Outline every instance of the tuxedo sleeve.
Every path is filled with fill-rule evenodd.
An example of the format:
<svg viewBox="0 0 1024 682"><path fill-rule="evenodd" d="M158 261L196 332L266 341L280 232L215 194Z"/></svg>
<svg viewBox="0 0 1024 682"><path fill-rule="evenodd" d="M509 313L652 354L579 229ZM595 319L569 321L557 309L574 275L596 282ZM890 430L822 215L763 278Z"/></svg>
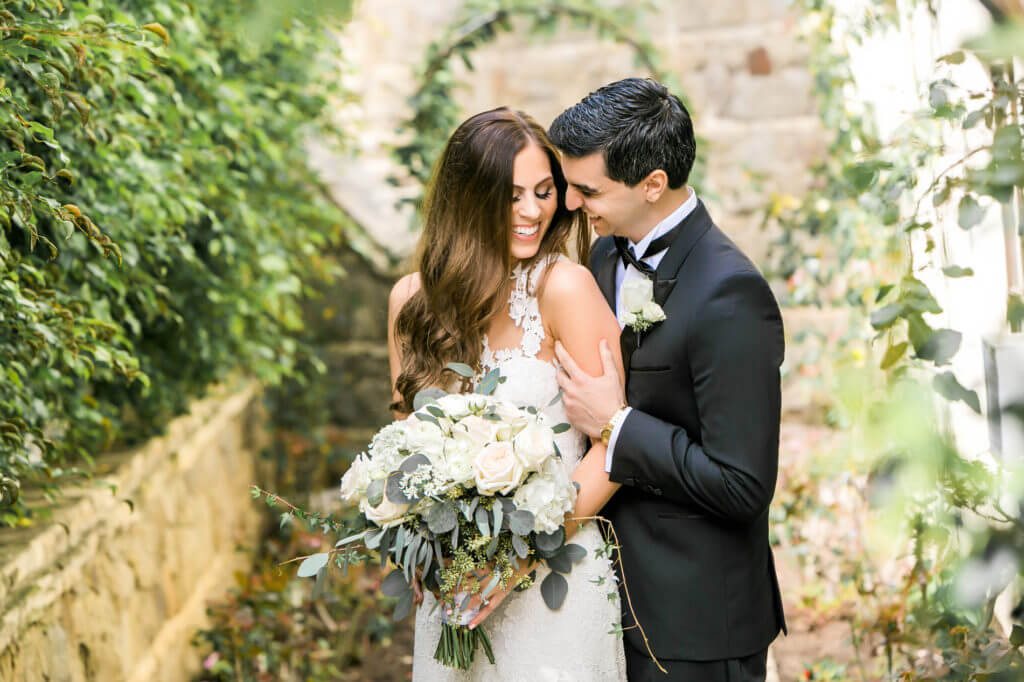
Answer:
<svg viewBox="0 0 1024 682"><path fill-rule="evenodd" d="M710 516L745 523L758 518L767 509L774 492L777 474L781 394L779 369L785 352L781 315L768 285L758 273L736 274L720 282L694 315L685 344L699 419L699 433L688 433L685 429L634 407L622 424L611 463L610 480L643 489L650 493L694 508Z"/></svg>

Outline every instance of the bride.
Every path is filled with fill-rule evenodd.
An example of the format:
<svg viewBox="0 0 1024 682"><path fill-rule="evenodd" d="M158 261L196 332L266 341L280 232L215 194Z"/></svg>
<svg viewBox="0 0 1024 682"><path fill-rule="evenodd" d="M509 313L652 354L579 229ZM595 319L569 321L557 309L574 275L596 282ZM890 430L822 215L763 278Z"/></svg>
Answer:
<svg viewBox="0 0 1024 682"><path fill-rule="evenodd" d="M580 214L565 209L566 182L556 152L540 125L523 113L501 108L475 115L457 129L447 143L427 193L424 209L425 222L419 248L419 271L402 278L393 288L389 303L389 355L396 414L410 413L415 393L432 385L453 388L448 362L463 362L479 370L478 378L497 366L505 379L493 396L540 409L556 423L567 422L556 379L554 344L558 340L583 369L595 376L603 373L598 341L605 339L620 368L618 324L588 269L565 258L566 245L575 230L580 260L584 261L590 238ZM611 632L622 621L615 576L596 522L566 522L566 532L587 549L587 557L569 573L569 594L559 611L548 610L537 586L520 593L495 592L473 623L482 621L492 641L496 665L479 656L470 671L451 670L432 660L441 629L440 612L429 592L416 615L413 680L598 681L627 679L621 639ZM604 471L605 445L590 442L572 428L557 438L564 465L580 488L573 516L581 519L595 516L618 488ZM538 568L538 585L549 569Z"/></svg>

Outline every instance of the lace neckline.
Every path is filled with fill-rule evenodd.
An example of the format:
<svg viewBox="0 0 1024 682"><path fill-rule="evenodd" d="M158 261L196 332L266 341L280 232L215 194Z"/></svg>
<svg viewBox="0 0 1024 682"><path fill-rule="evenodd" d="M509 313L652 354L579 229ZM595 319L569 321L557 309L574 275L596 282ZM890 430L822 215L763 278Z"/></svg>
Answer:
<svg viewBox="0 0 1024 682"><path fill-rule="evenodd" d="M485 374L501 364L517 358L535 358L540 351L545 335L543 323L540 313L538 300L533 294L540 275L552 263L560 257L555 255L525 268L521 262L515 267L510 277L514 284L509 299L509 317L524 331L520 341L515 347L500 349L491 349L489 342L488 335L484 335L480 363Z"/></svg>

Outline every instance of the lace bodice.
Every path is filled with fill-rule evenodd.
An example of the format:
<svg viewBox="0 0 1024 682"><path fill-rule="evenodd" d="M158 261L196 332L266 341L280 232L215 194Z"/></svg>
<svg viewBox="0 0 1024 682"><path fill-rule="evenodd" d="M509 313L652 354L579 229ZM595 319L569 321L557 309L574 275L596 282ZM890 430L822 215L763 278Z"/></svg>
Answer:
<svg viewBox="0 0 1024 682"><path fill-rule="evenodd" d="M565 256L555 255L542 262L534 264L531 268L524 268L521 263L514 269L511 278L515 281L509 299L509 315L515 324L523 330L522 339L516 347L494 350L490 346L488 336L484 336L481 363L485 374L501 363L517 358L534 358L540 352L545 333L537 299L535 295L540 278L549 266Z"/></svg>

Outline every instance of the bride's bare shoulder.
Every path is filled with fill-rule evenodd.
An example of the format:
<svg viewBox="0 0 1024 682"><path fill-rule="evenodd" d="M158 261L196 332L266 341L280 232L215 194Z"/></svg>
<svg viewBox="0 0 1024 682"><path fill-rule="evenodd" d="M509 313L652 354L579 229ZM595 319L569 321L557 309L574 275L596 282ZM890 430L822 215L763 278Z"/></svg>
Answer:
<svg viewBox="0 0 1024 682"><path fill-rule="evenodd" d="M582 295L586 296L596 292L600 296L599 290L591 272L584 266L563 258L552 263L545 274L539 294L540 305L552 305L568 304Z"/></svg>
<svg viewBox="0 0 1024 682"><path fill-rule="evenodd" d="M404 276L398 280L391 290L389 298L389 308L395 315L405 304L421 287L421 282L419 272L414 272Z"/></svg>

